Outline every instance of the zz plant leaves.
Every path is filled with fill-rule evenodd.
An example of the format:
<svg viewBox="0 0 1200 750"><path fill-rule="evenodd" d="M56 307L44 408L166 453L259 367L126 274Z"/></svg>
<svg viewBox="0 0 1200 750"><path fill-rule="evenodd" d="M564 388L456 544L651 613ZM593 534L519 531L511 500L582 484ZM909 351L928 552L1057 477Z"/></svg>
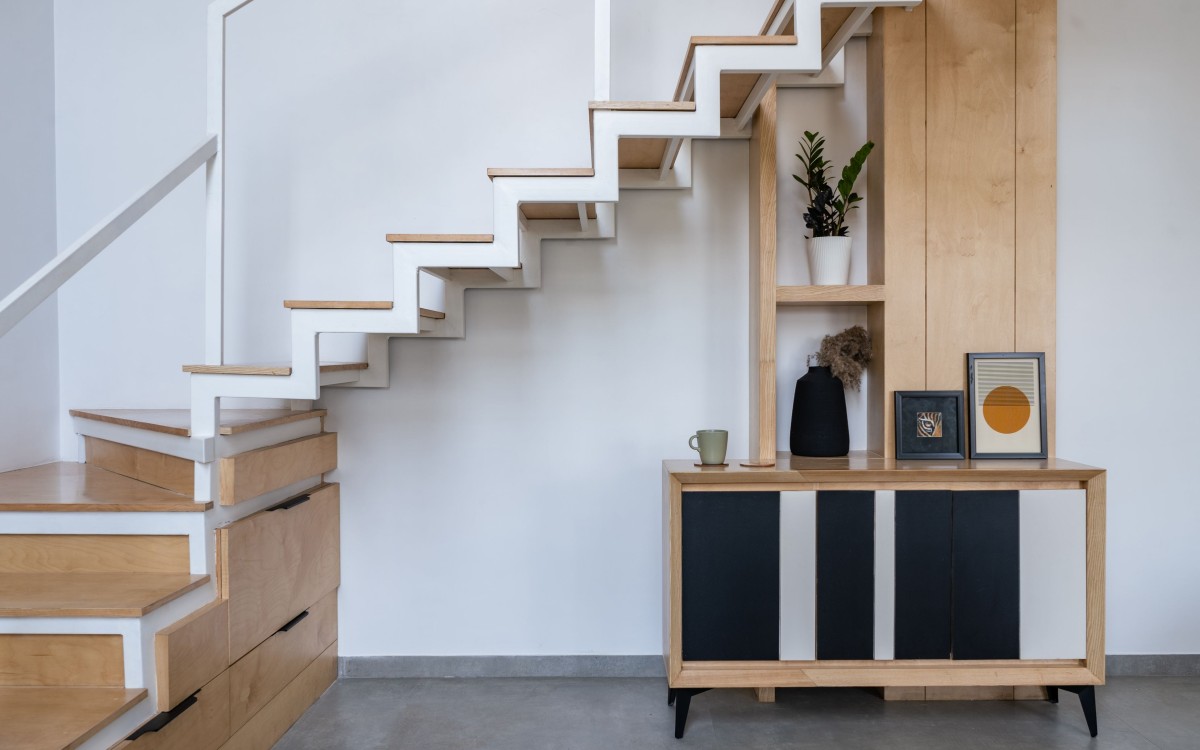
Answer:
<svg viewBox="0 0 1200 750"><path fill-rule="evenodd" d="M805 131L804 138L800 142L800 153L796 154L803 169L803 175L796 174L792 175L808 192L808 206L804 213L805 224L813 233L813 237L836 236L848 236L846 217L863 198L854 191L854 186L875 144L869 141L858 150L843 169L835 189L830 183L830 173L832 166L824 156L826 139L817 132Z"/></svg>

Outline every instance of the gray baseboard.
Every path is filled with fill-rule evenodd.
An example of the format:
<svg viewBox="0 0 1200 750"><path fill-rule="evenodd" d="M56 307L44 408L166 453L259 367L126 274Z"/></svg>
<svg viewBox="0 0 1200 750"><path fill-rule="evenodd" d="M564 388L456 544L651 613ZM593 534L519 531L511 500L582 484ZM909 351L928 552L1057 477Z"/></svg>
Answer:
<svg viewBox="0 0 1200 750"><path fill-rule="evenodd" d="M511 677L620 677L661 678L665 676L663 658L657 655L622 656L618 655L592 656L394 656L340 657L339 673L342 678L488 678ZM1183 654L1179 655L1109 655L1106 660L1107 676L1112 677L1149 676L1200 676L1200 654Z"/></svg>
<svg viewBox="0 0 1200 750"><path fill-rule="evenodd" d="M1200 654L1176 654L1174 655L1108 655L1106 659L1106 673L1108 677L1149 676L1166 676L1189 677L1200 676Z"/></svg>
<svg viewBox="0 0 1200 750"><path fill-rule="evenodd" d="M665 677L663 658L659 655L633 656L616 656L555 655L551 656L394 656L339 657L339 673L342 678L413 678L550 677Z"/></svg>

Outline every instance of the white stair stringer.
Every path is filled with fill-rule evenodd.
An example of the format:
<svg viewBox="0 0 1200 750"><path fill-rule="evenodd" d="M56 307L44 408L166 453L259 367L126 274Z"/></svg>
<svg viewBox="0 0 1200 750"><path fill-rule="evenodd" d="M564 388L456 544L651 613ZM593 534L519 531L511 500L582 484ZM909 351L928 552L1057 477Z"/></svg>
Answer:
<svg viewBox="0 0 1200 750"><path fill-rule="evenodd" d="M540 242L551 234L539 235L529 225L548 223L523 221L521 203L596 203L598 217L591 229L598 238L615 229L613 205L618 201L622 178L618 162L618 141L623 137L676 139L744 137L733 121L720 117L720 81L721 73L816 74L824 67L819 29L821 5L852 7L914 6L921 0L881 0L871 3L788 0L775 22L781 24L794 15L798 43L790 45L699 45L694 52L685 90L695 101L695 110L652 111L604 109L593 112L593 176L494 177L493 182L494 235L491 243L398 243L393 255L394 307L390 310L295 310L292 319L292 372L285 376L192 374L192 438L202 440L216 434L220 397L317 400L322 385L388 386L388 338L425 335L451 337L463 336L463 293L467 287L451 278L445 286L445 320L435 321L423 335L419 312L419 278L423 268L498 269L504 278L482 286L493 288L529 288L540 283ZM366 333L368 370L319 373L319 333ZM197 467L196 499L211 499L213 473ZM644 177L625 173L627 187L643 187ZM572 221L569 237L584 238L590 232ZM690 167L676 178L691 181ZM529 255L522 259L522 238ZM603 206L608 220L599 219Z"/></svg>

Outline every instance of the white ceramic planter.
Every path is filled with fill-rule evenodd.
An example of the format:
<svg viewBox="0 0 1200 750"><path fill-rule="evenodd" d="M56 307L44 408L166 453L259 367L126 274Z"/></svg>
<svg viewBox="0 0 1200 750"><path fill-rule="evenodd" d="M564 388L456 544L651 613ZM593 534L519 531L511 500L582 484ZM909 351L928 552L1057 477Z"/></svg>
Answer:
<svg viewBox="0 0 1200 750"><path fill-rule="evenodd" d="M835 236L833 237L820 237L808 239L808 253L811 285L845 285L849 284L850 272L852 238L847 236Z"/></svg>

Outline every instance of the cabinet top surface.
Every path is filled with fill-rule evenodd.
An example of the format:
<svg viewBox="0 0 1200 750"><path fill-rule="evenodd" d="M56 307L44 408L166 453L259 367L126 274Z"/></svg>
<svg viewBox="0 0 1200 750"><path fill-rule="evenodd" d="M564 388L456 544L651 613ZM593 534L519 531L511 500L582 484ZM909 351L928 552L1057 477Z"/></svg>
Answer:
<svg viewBox="0 0 1200 750"><path fill-rule="evenodd" d="M1102 469L1058 458L998 460L898 460L863 451L852 451L848 456L831 458L811 458L779 453L773 467L746 467L740 464L746 459L727 459L727 466L697 466L695 459L663 461L664 472L687 484L761 483L863 481L945 481L968 482L1011 481L1086 481L1104 473Z"/></svg>

